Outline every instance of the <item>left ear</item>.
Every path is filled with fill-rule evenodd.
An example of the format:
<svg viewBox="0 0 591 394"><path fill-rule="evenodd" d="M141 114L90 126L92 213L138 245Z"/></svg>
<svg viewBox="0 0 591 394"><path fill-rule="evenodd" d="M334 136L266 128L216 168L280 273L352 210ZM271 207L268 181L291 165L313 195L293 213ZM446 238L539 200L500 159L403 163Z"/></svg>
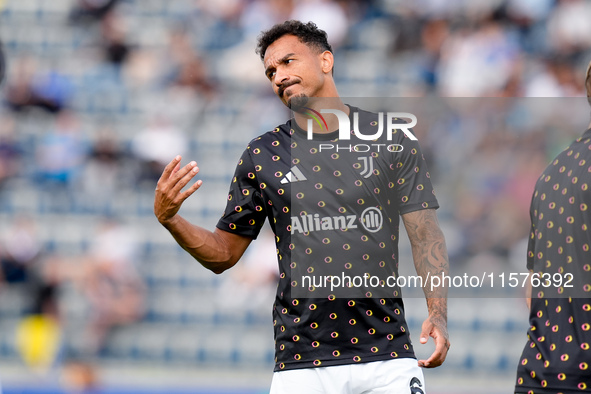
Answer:
<svg viewBox="0 0 591 394"><path fill-rule="evenodd" d="M327 74L331 73L334 65L334 58L333 54L329 51L325 51L320 55L321 65L322 71L326 74Z"/></svg>

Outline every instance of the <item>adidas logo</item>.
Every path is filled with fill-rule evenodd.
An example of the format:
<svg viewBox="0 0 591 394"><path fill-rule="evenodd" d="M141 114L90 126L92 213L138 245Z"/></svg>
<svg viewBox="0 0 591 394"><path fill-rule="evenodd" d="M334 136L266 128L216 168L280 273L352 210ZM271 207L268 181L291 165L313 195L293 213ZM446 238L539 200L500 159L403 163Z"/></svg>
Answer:
<svg viewBox="0 0 591 394"><path fill-rule="evenodd" d="M283 179L279 183L283 184L291 183L308 180L307 179L300 170L297 166L293 166Z"/></svg>

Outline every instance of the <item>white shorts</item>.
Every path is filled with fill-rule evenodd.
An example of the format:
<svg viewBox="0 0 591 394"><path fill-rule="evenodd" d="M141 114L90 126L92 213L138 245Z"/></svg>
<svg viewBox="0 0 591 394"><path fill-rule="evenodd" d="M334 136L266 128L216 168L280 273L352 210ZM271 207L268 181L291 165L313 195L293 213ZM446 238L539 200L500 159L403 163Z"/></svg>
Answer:
<svg viewBox="0 0 591 394"><path fill-rule="evenodd" d="M366 363L280 371L273 374L270 394L381 394L426 394L422 369L418 366L416 358L402 358L393 360L370 362Z"/></svg>

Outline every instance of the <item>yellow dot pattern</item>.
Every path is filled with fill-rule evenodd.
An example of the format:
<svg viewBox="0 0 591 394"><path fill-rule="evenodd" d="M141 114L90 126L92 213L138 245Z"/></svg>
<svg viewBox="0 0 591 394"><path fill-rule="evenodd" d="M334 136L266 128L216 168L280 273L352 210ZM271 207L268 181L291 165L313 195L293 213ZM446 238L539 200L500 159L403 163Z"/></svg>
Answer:
<svg viewBox="0 0 591 394"><path fill-rule="evenodd" d="M308 141L305 132L291 121L251 141L238 163L228 196L226 209L217 226L222 230L255 239L267 217L276 237L280 273L273 313L276 348L275 371L376 361L414 356L400 298L378 298L367 292L363 298L343 298L332 294L316 298L292 297L293 290L301 288L300 277L293 276L291 271L299 269L308 274L316 273L318 265L333 266L342 271L354 271L370 263L390 273L397 271L399 215L416 210L438 207L425 162L418 145L398 131L388 143L404 145L402 153L385 151L361 153L342 150L326 153L318 149L318 141ZM340 222L326 218L352 216L373 206L384 214L383 229L374 233L364 230L361 222ZM359 121L363 127L378 127L372 124L376 115L351 108L360 114ZM292 170L295 166L307 179L294 182ZM300 222L294 222L293 217L307 217L305 230ZM325 135L325 141L336 143L335 135ZM343 229L341 223L354 224L355 228ZM344 253L351 257L343 260ZM315 226L311 232L308 226Z"/></svg>
<svg viewBox="0 0 591 394"><path fill-rule="evenodd" d="M550 282L552 286L542 287L533 290L528 337L518 368L515 392L524 393L569 393L588 392L591 387L591 372L588 368L591 363L591 253L589 249L591 234L588 229L591 224L591 215L588 207L591 203L589 188L591 181L591 129L581 136L552 161L537 182L531 206L532 227L528 246L527 267L535 273L554 275L558 278L571 274L574 279L569 282L570 288L556 282Z"/></svg>

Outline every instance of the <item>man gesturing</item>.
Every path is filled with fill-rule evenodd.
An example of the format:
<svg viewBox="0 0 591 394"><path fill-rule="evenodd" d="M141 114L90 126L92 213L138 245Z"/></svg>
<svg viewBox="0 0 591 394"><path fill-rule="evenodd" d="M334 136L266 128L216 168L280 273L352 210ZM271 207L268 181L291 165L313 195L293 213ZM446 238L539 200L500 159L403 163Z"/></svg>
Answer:
<svg viewBox="0 0 591 394"><path fill-rule="evenodd" d="M340 99L332 76L334 58L325 33L312 23L289 21L273 27L260 36L257 49L272 88L282 102L295 111L292 119L251 141L238 163L231 184L225 211L213 232L191 224L177 214L182 202L201 186L201 180L182 190L199 171L195 162L180 167L181 158L177 157L166 167L156 189L155 214L180 245L205 267L218 274L236 264L252 240L256 238L266 219L275 233L280 275L273 313L276 348L276 358L271 393L426 393L422 369L436 367L444 362L449 346L447 327L447 294L445 289L425 290L429 315L423 324L419 342L426 343L429 336L435 339L436 349L427 360L416 360L404 315L404 305L396 289L387 296L374 296L369 290L362 296L298 294L303 288L298 272L314 273L327 267L333 271L362 272L369 270L396 276L398 269L398 231L401 217L409 235L416 270L424 278L448 273L448 261L444 238L438 224L435 210L438 206L419 144L402 133L393 134L391 143L404 148L399 151L378 151L365 154L342 150L335 154L318 154L318 141L307 139L306 124L319 110L319 99L329 99L333 109L345 114L369 135L377 125L375 114L344 104ZM339 137L337 117L328 116L313 126L314 139L336 143Z"/></svg>

